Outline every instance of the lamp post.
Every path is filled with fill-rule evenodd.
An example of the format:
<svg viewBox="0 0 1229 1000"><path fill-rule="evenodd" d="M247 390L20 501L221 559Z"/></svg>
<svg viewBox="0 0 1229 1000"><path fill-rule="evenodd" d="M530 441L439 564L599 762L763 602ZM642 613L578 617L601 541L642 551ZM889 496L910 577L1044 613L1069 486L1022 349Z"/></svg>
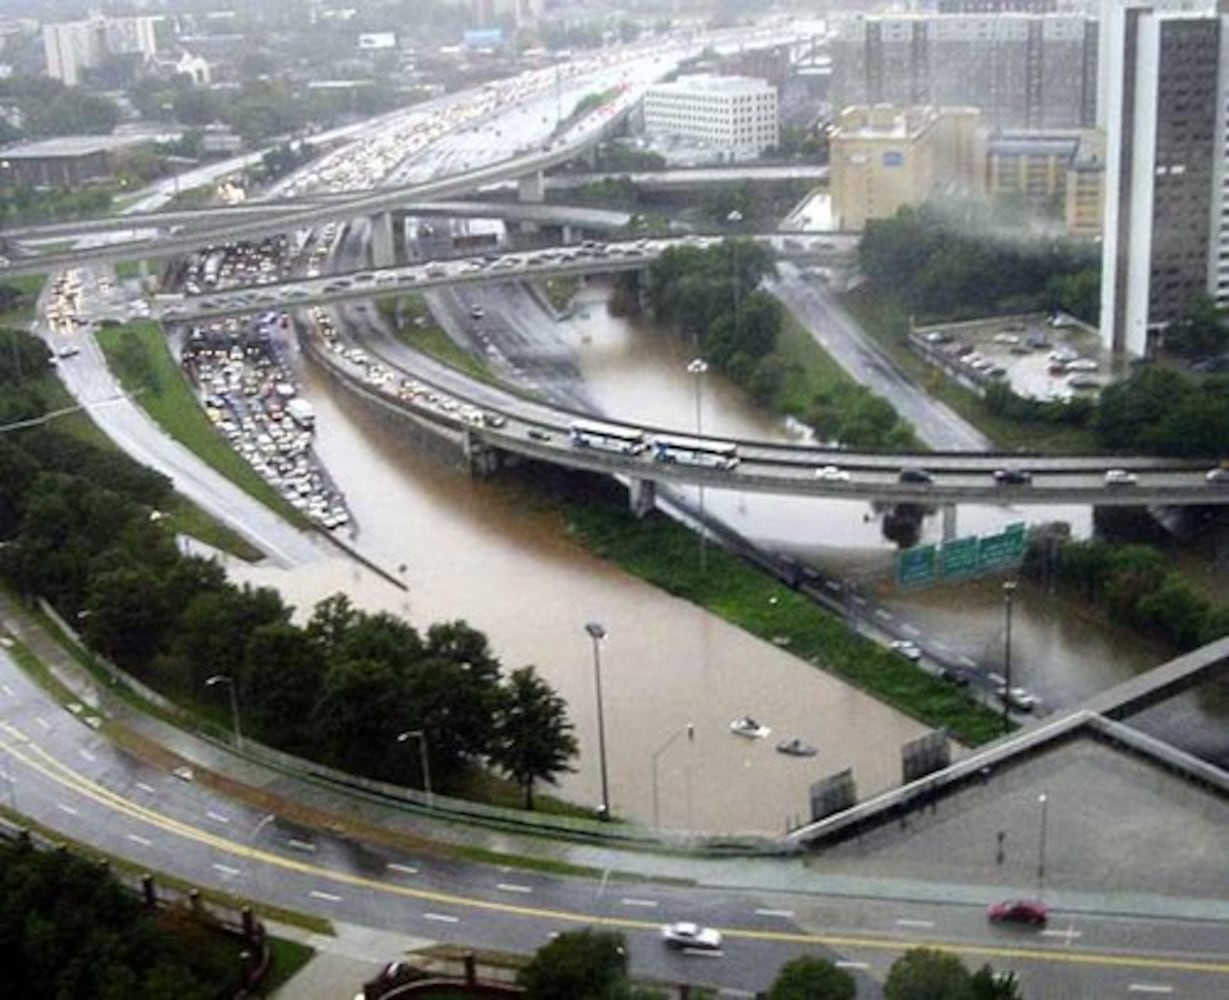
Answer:
<svg viewBox="0 0 1229 1000"><path fill-rule="evenodd" d="M1003 697L1002 721L1004 733L1008 732L1010 728L1010 714L1012 694L1012 614L1014 593L1017 585L1016 581L1009 580L1004 582L1002 586L1004 596L1005 618L1005 686Z"/></svg>
<svg viewBox="0 0 1229 1000"><path fill-rule="evenodd" d="M206 687L212 687L222 683L228 687L230 704L236 745L239 749L243 749L243 739L242 735L236 686L233 676L218 674L210 677L205 681Z"/></svg>
<svg viewBox="0 0 1229 1000"><path fill-rule="evenodd" d="M601 807L601 818L608 821L610 814L610 806L605 741L600 654L600 642L607 634L604 626L597 622L590 622L585 625L585 630L592 640L597 712L601 791L602 796Z"/></svg>
<svg viewBox="0 0 1229 1000"><path fill-rule="evenodd" d="M740 274L738 266L738 247L737 236L732 242L732 261L734 284L734 296L736 343L740 338L741 333ZM730 211L726 217L726 221L733 227L738 227L743 221L743 214L735 209Z"/></svg>
<svg viewBox="0 0 1229 1000"><path fill-rule="evenodd" d="M420 764L422 772L427 808L433 808L433 795L430 776L428 748L424 730L419 729L400 733L397 737L397 743L403 743L411 739L415 739L419 742Z"/></svg>
<svg viewBox="0 0 1229 1000"><path fill-rule="evenodd" d="M1038 888L1039 896L1044 890L1047 834L1047 819L1048 799L1046 793L1042 793L1037 797L1040 808L1040 818L1038 864Z"/></svg>
<svg viewBox="0 0 1229 1000"><path fill-rule="evenodd" d="M708 363L702 358L696 357L687 364L687 373L694 377L695 424L697 437L702 436L702 393L703 379L709 369ZM705 486L700 482L698 489L700 563L702 571L706 568Z"/></svg>
<svg viewBox="0 0 1229 1000"><path fill-rule="evenodd" d="M675 731L651 754L652 768L652 809L653 825L656 829L659 825L659 785L658 764L660 756L681 736L685 734L690 742L694 740L694 726L691 722L684 727Z"/></svg>

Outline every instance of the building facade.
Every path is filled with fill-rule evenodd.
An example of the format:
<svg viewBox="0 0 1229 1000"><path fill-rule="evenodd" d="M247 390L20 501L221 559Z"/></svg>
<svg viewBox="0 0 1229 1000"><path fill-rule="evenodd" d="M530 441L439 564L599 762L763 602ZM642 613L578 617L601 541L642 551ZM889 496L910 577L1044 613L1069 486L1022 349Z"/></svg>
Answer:
<svg viewBox="0 0 1229 1000"><path fill-rule="evenodd" d="M1229 87L1226 80L1228 19L1215 14L1172 13L1147 6L1115 5L1109 37L1120 58L1108 61L1104 92L1107 135L1106 201L1102 267L1101 327L1104 344L1118 354L1148 357L1158 334L1206 293L1222 305L1229 302L1229 236L1226 164L1229 153Z"/></svg>
<svg viewBox="0 0 1229 1000"><path fill-rule="evenodd" d="M986 139L986 192L991 198L1018 197L1032 214L1062 222L1069 234L1082 238L1094 238L1100 235L1105 166L1103 137L1099 131L1090 129L1042 132L997 130Z"/></svg>
<svg viewBox="0 0 1229 1000"><path fill-rule="evenodd" d="M763 80L741 77L698 75L679 77L676 81L654 85L646 91L643 108L645 131L652 135L672 136L695 141L716 149L758 153L779 143L778 95L776 89Z"/></svg>
<svg viewBox="0 0 1229 1000"><path fill-rule="evenodd" d="M850 107L842 111L830 139L830 186L835 227L843 231L862 231L868 221L891 217L902 206L920 204L937 193L979 193L984 159L979 112L974 108L901 107L888 105Z"/></svg>
<svg viewBox="0 0 1229 1000"><path fill-rule="evenodd" d="M837 24L832 46L833 65L832 98L836 111L847 105L888 103L902 105L971 106L979 108L986 127L1049 129L1092 127L1096 114L1098 33L1096 21L1082 15L1000 13L992 14L942 14L845 18Z"/></svg>
<svg viewBox="0 0 1229 1000"><path fill-rule="evenodd" d="M155 17L125 17L115 18L96 16L84 21L44 24L43 29L44 50L48 75L70 86L79 85L81 70L98 66L107 55L138 54L148 59L156 55Z"/></svg>

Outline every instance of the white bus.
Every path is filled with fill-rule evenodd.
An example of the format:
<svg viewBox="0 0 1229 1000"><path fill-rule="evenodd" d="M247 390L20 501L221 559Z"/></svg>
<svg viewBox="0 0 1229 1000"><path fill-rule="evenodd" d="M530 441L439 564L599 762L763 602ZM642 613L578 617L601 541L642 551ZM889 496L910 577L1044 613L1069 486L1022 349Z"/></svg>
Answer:
<svg viewBox="0 0 1229 1000"><path fill-rule="evenodd" d="M644 432L638 429L586 420L576 420L571 423L569 432L572 445L579 448L591 448L631 455L641 454L647 447Z"/></svg>
<svg viewBox="0 0 1229 1000"><path fill-rule="evenodd" d="M736 445L732 443L677 436L657 436L653 438L654 458L661 462L676 462L725 470L733 469L740 463Z"/></svg>

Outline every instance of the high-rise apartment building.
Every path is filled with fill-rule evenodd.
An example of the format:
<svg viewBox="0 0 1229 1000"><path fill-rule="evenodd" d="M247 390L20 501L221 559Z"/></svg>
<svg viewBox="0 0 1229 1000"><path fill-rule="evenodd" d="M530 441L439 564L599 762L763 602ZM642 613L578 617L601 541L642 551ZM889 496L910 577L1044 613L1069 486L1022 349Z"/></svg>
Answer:
<svg viewBox="0 0 1229 1000"><path fill-rule="evenodd" d="M1099 115L1105 123L1107 142L1100 326L1105 346L1123 355L1148 356L1154 335L1183 314L1197 297L1206 293L1222 304L1229 303L1229 223L1226 219L1229 148L1229 19L1212 12L1197 13L1115 0L1102 11L1107 49L1101 89L1104 99Z"/></svg>
<svg viewBox="0 0 1229 1000"><path fill-rule="evenodd" d="M1098 31L1094 20L1082 15L997 13L850 17L838 22L831 48L833 60L832 101L836 110L848 105L888 103L903 105L974 106L981 109L983 124L990 127L1061 129L1091 127L1095 116Z"/></svg>
<svg viewBox="0 0 1229 1000"><path fill-rule="evenodd" d="M150 59L156 54L155 17L127 17L113 18L96 16L84 21L44 24L43 29L44 48L48 75L70 86L78 85L81 70L99 65L105 56L136 53Z"/></svg>

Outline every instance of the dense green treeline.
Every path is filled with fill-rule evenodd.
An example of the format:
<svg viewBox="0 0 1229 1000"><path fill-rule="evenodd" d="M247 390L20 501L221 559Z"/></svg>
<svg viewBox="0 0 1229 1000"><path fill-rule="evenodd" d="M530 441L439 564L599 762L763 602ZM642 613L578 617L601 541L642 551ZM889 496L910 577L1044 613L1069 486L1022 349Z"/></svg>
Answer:
<svg viewBox="0 0 1229 1000"><path fill-rule="evenodd" d="M4 994L10 997L67 997L106 1000L140 997L150 1000L220 1000L240 994L246 969L240 960L241 942L218 931L187 910L175 908L154 913L144 908L138 897L125 889L101 866L61 852L41 852L19 845L0 845L0 964L4 971Z"/></svg>
<svg viewBox="0 0 1229 1000"><path fill-rule="evenodd" d="M393 615L359 612L342 594L321 602L303 628L291 622L292 611L272 589L232 586L217 563L180 553L175 538L155 512L171 498L170 482L117 452L98 450L47 425L0 436L0 575L23 595L45 597L70 621L77 622L87 644L157 690L198 705L219 704L205 681L220 674L236 686L245 731L271 745L362 775L405 783L410 776L420 783L418 746L397 741L400 734L415 730L425 733L433 779L443 789L459 781L467 767L487 762L516 780L531 806L533 783L567 770L577 748L564 703L530 666L504 677L485 636L462 621L432 624L424 635ZM0 359L0 412L25 417L43 410L28 376L47 369L46 347L24 334L6 331L13 353Z"/></svg>

